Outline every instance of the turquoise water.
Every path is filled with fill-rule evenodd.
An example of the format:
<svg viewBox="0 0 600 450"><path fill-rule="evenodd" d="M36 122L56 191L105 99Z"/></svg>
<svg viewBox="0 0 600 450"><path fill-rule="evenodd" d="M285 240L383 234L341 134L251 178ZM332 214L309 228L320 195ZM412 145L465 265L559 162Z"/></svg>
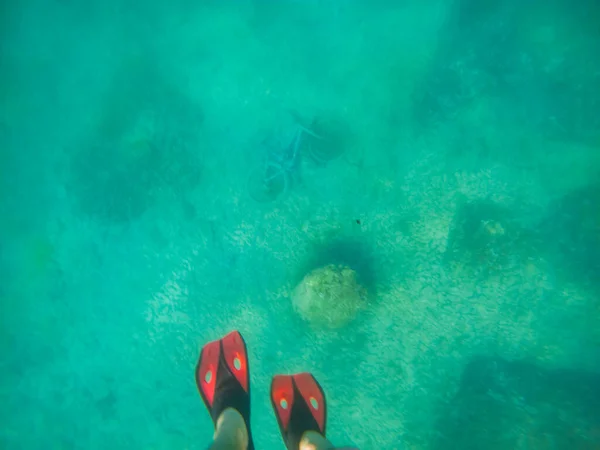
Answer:
<svg viewBox="0 0 600 450"><path fill-rule="evenodd" d="M0 296L1 304L0 447L8 449L141 448L206 448L213 428L194 384L194 369L201 345L239 328L249 345L252 386L252 425L257 449L283 448L269 401L268 388L272 374L311 370L324 387L329 401L328 437L337 445L352 444L364 449L592 449L600 447L600 95L600 11L594 1L508 2L486 7L474 0L340 1L330 0L266 1L80 2L30 0L0 5ZM354 268L369 293L368 303L347 326L331 330L309 324L292 307L293 289L312 268L338 262ZM296 154L291 144L301 125L306 131ZM256 181L256 169L269 181Z"/></svg>

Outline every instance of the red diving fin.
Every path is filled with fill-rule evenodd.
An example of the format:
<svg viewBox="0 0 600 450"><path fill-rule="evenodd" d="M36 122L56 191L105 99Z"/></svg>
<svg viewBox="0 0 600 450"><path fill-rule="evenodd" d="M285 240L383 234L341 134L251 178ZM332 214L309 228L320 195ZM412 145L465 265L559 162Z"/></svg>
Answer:
<svg viewBox="0 0 600 450"><path fill-rule="evenodd" d="M311 373L302 373L294 375L274 375L271 385L271 402L280 428L281 434L288 450L297 450L303 434L307 431L316 431L325 437L326 427L326 403L324 391Z"/></svg>
<svg viewBox="0 0 600 450"><path fill-rule="evenodd" d="M198 361L195 374L198 389L215 425L221 413L227 408L235 408L242 416L245 422L249 440L248 450L255 450L250 429L250 391L248 358L245 341L238 331L232 331L220 340L210 342L203 347Z"/></svg>

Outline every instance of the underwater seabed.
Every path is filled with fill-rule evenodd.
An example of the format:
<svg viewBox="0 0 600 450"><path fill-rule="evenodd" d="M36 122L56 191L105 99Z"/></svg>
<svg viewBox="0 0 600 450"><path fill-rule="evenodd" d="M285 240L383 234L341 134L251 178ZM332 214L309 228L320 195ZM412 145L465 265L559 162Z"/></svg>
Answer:
<svg viewBox="0 0 600 450"><path fill-rule="evenodd" d="M522 119L536 101L513 108L514 98L493 94L495 64L506 63L518 42L527 42L540 60L547 60L555 40L535 13L537 3L520 25L505 47L495 47L482 71L472 58L459 80L424 86L419 101L398 108L412 117L386 109L396 102L385 85L380 99L373 89L391 76L387 64L375 78L358 87L366 65L369 73L379 70L369 54L342 67L352 69L321 91L296 68L272 90L301 111L290 127L283 101L263 100L269 73L255 76L256 61L246 54L232 60L224 59L238 43L222 43L221 19L247 39L251 50L265 47L250 27L268 16L271 28L286 25L283 5L250 20L223 7L213 17L202 12L200 24L174 21L193 36L166 42L170 55L183 42L194 42L210 62L210 77L196 81L205 95L201 111L185 94L186 83L165 83L150 60L136 59L117 70L102 102L98 130L55 153L34 170L28 155L0 164L1 211L0 282L2 355L0 448L205 448L213 429L194 384L194 369L201 346L233 329L240 330L248 344L252 389L252 422L256 448L283 448L267 393L272 374L313 371L328 397L328 436L335 444L353 444L362 449L502 448L599 448L600 315L598 273L600 205L598 142L588 132L598 117L578 112L583 119L557 132L537 108L531 123ZM339 282L356 294L338 321L320 320L329 313L326 304L299 315L294 299L303 280L312 280L326 278L317 295ZM424 80L444 78L448 49L470 53L444 39ZM390 15L388 3L375 21L361 13L359 22L373 34ZM452 17L449 30L486 12L465 0L470 17ZM525 82L501 79L501 87L530 87L533 75L522 64ZM474 30L462 29L470 45L487 47ZM280 60L287 64L296 56L284 43ZM349 80L356 84L336 98L331 92ZM322 103L346 105L321 117ZM363 36L352 23L344 42ZM381 48L381 39L363 43L359 47ZM314 35L300 28L301 45ZM514 19L512 7L495 12ZM424 37L421 25L408 40ZM273 132L274 143L259 145ZM541 92L554 85L546 77ZM548 76L561 78L556 68ZM561 113L560 102L550 102Z"/></svg>
<svg viewBox="0 0 600 450"><path fill-rule="evenodd" d="M194 446L211 438L210 424L193 384L193 367L201 344L235 327L243 333L249 346L253 388L253 423L257 445L278 447L279 439L271 414L267 390L272 373L311 370L324 385L329 399L329 435L334 441L351 442L363 448L392 448L399 441L414 448L449 445L464 427L480 428L500 414L504 422L493 434L460 436L461 443L517 446L539 442L594 442L595 406L585 406L586 394L571 393L568 383L578 384L577 390L594 389L596 323L600 318L592 303L593 294L567 274L557 274L557 265L545 249L551 237L519 219L517 211L538 209L528 181L507 178L509 172L497 169L457 171L430 149L434 141L412 142L419 155L401 180L383 178L375 168L359 172L378 187L366 192L363 184L339 182L351 198L362 198L354 210L331 201L313 205L307 193L299 190L266 212L232 197L211 205L215 217L228 217L227 224L211 217L182 220L184 210L181 204L158 204L128 228L107 227L67 205L51 225L51 238L32 238L21 264L30 293L21 293L15 284L6 288L11 296L27 294L27 307L36 309L36 296L54 292L50 311L40 310L18 320L32 329L25 340L11 327L12 345L22 356L7 357L7 375L18 387L8 404L21 412L8 419L2 440L33 448L40 437L34 433L23 438L21 430L32 418L50 439L68 448L84 442L89 446ZM312 327L294 312L291 294L305 273L329 263L349 265L363 278L371 296L351 324L336 332ZM468 381L480 356L489 360L480 392ZM573 371L560 394L547 396L567 368ZM533 395L518 382L524 370L539 389ZM53 426L54 419L71 425L68 430ZM582 406L573 406L566 399L575 394ZM189 201L205 202L201 189ZM459 414L480 407L480 414ZM246 195L244 184L239 184L239 196ZM85 413L86 423L75 420ZM560 225L572 229L571 221Z"/></svg>
<svg viewBox="0 0 600 450"><path fill-rule="evenodd" d="M568 281L557 280L553 266L540 253L536 236L520 228L502 207L477 206L494 200L505 207L517 194L520 186L495 180L489 170L473 174L431 175L432 162L425 158L417 163L406 180L412 194L404 199L411 211L390 211L362 219L360 228L341 225L352 220L331 205L323 205L315 218L302 226L288 218L276 227L246 224L225 235L226 247L245 253L268 244L267 261L276 259L289 269L332 261L356 264L356 241L362 242L363 256L372 260L370 269L379 275L371 289L377 292L368 309L344 330L333 333L308 327L294 316L291 303L295 284L285 272L271 271L268 281L261 277L264 290L253 292L243 260L254 261L258 254L239 257L237 271L238 280L250 290L236 302L231 316L217 314L211 305L190 304L189 296L178 288L189 272L179 272L149 306L152 329L179 329L178 320L195 329L191 317L208 317L214 325L210 334L217 335L232 327L242 329L250 345L258 396L255 428L263 430L269 426L267 401L264 395L270 371L300 371L309 366L325 383L330 400L330 434L366 447L389 446L399 439L418 448L429 446L436 435L440 404L452 408L454 394L470 360L479 355L500 355L509 361L524 360L551 371L565 366L579 371L596 365L594 347L582 348L579 344L593 337L587 333L595 333L579 315L584 311L597 317L598 312L587 308L590 293ZM529 409L528 421L534 424L527 441L542 440L549 421L561 420L553 399L547 399L543 416ZM513 443L521 439L520 409L537 407L514 404L514 420L505 422L507 436L513 432ZM257 441L277 441L276 434L258 433ZM447 256L462 247L467 257L456 260ZM332 230L332 220L319 221L318 217L337 217L338 227ZM457 229L465 229L469 234L458 239ZM593 435L591 428L580 437L583 441ZM421 178L422 167L427 167L429 179ZM593 423L593 416L584 416L585 423ZM562 422L557 432L571 425ZM328 246L332 239L340 244ZM258 304L255 297L267 300ZM174 323L168 317L180 317Z"/></svg>
<svg viewBox="0 0 600 450"><path fill-rule="evenodd" d="M600 376L596 373L567 369L546 369L524 362L507 361L500 358L478 357L469 362L462 375L458 389L451 400L441 408L438 425L439 437L430 448L437 449L456 447L469 448L475 442L482 447L492 449L521 448L561 448L594 449L600 437L598 426L600 416L595 399L600 396Z"/></svg>

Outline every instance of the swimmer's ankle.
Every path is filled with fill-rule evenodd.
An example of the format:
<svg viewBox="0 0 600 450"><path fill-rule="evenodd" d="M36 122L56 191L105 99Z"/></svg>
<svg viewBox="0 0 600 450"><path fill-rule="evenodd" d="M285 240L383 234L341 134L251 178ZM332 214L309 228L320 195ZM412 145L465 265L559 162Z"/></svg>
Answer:
<svg viewBox="0 0 600 450"><path fill-rule="evenodd" d="M235 408L227 408L222 412L217 420L213 444L210 448L212 450L246 450L249 442L248 433L244 420L240 413Z"/></svg>
<svg viewBox="0 0 600 450"><path fill-rule="evenodd" d="M314 431L306 431L302 436L300 441L299 450L327 450L334 449L333 445L323 436L319 433Z"/></svg>

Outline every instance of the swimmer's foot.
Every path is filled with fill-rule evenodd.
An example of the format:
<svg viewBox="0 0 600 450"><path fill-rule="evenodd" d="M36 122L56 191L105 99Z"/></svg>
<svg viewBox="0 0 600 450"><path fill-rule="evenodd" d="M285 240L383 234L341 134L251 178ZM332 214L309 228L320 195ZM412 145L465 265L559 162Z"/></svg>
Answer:
<svg viewBox="0 0 600 450"><path fill-rule="evenodd" d="M271 401L280 429L281 434L288 450L309 449L344 450L359 450L355 447L334 447L326 438L327 406L324 391L311 373L301 373L293 375L277 375L273 377L270 393Z"/></svg>
<svg viewBox="0 0 600 450"><path fill-rule="evenodd" d="M202 348L196 370L196 381L198 389L216 427L217 422L221 414L228 408L233 408L238 411L244 420L248 436L248 450L255 450L250 429L250 391L248 358L244 339L238 331L233 331L221 339L207 344Z"/></svg>
<svg viewBox="0 0 600 450"><path fill-rule="evenodd" d="M324 393L320 385L310 373L302 373L294 375L274 375L271 385L271 402L280 428L281 434L288 450L297 450L304 434L309 431L314 431L325 437L326 425L326 402Z"/></svg>

